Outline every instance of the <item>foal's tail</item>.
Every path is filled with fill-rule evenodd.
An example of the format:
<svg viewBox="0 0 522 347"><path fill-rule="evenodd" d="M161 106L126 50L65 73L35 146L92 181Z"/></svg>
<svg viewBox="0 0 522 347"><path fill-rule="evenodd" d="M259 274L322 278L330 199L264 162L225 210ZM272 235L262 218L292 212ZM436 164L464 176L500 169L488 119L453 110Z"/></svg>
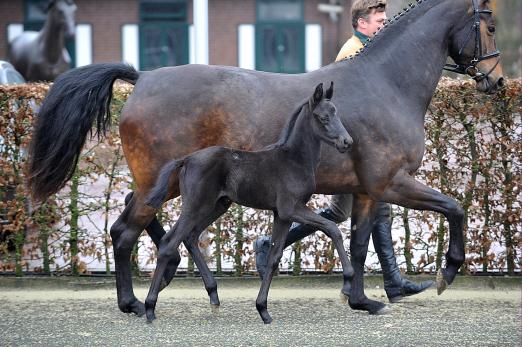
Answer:
<svg viewBox="0 0 522 347"><path fill-rule="evenodd" d="M161 207L163 203L166 199L168 194L169 186L170 179L173 173L183 166L185 162L185 159L171 161L163 166L156 181L156 183L144 204L157 209Z"/></svg>
<svg viewBox="0 0 522 347"><path fill-rule="evenodd" d="M33 137L30 147L28 165L28 184L33 196L37 200L43 200L63 187L73 174L88 133L96 120L96 132L99 139L104 136L111 123L110 107L113 82L117 79L122 79L130 83L135 84L139 77L139 72L129 65L118 63L105 63L103 64L93 64L68 71L57 78L46 97L37 116Z"/></svg>

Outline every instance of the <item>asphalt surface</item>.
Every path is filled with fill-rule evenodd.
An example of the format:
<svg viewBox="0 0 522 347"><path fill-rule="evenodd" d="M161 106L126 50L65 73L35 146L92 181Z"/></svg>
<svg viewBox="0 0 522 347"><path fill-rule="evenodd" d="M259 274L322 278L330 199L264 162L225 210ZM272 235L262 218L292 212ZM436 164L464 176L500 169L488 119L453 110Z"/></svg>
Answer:
<svg viewBox="0 0 522 347"><path fill-rule="evenodd" d="M148 325L145 318L122 313L117 308L113 278L86 278L28 279L0 278L0 346L290 346L521 346L521 278L499 279L473 279L457 278L456 283L440 296L432 289L392 305L389 315L375 316L352 310L339 299L340 277L322 277L296 278L281 276L274 281L269 298L269 310L275 322L264 326L254 306L259 284L258 279L237 279L224 278L218 280L221 307L217 313L212 311L200 280L176 278L166 290L161 293L156 310L157 320ZM383 290L375 287L382 285L382 278L368 278L366 294L371 298L386 302ZM135 292L139 298L144 299L148 289L148 280L136 281Z"/></svg>

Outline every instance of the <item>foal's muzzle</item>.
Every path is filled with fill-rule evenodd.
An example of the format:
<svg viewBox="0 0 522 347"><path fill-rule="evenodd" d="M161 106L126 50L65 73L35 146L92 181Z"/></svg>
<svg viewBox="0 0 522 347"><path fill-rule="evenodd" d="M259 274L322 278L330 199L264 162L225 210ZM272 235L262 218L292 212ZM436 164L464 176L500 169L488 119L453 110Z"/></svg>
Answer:
<svg viewBox="0 0 522 347"><path fill-rule="evenodd" d="M350 150L353 144L353 140L351 137L339 136L335 142L335 146L337 150L341 153L344 153Z"/></svg>

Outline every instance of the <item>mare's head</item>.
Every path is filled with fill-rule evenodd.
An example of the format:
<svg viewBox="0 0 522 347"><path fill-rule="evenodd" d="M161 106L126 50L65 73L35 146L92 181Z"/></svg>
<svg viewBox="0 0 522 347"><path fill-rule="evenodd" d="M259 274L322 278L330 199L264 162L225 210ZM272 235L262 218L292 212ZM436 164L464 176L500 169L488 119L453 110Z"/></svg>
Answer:
<svg viewBox="0 0 522 347"><path fill-rule="evenodd" d="M64 34L66 38L70 38L74 37L75 31L75 14L77 7L72 0L51 0L48 5L48 18L54 21L64 30Z"/></svg>
<svg viewBox="0 0 522 347"><path fill-rule="evenodd" d="M450 71L466 74L470 75L476 81L478 90L483 92L492 93L496 92L504 86L504 79L502 69L499 63L499 52L496 47L495 38L495 23L492 12L489 6L489 0L464 0L469 7L468 10L469 17L459 25L457 25L451 35L449 54L456 64Z"/></svg>
<svg viewBox="0 0 522 347"><path fill-rule="evenodd" d="M316 86L313 96L309 99L309 106L313 115L312 124L315 134L322 140L331 145L336 147L339 152L343 153L349 150L353 144L353 140L346 130L337 114L336 108L331 99L333 95L333 81L330 87L326 92L323 92L323 84L321 83Z"/></svg>

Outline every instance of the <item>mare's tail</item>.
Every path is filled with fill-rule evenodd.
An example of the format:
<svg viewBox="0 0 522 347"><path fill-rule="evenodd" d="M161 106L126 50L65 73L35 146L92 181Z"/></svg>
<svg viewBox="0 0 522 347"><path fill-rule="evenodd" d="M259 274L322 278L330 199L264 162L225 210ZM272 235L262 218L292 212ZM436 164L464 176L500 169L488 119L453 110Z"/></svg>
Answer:
<svg viewBox="0 0 522 347"><path fill-rule="evenodd" d="M152 207L157 209L160 208L167 197L169 189L169 184L172 174L184 165L185 159L171 161L165 165L163 167L160 172L155 185L151 191L148 197L145 202L145 204Z"/></svg>
<svg viewBox="0 0 522 347"><path fill-rule="evenodd" d="M110 107L112 96L112 84L117 79L122 79L130 83L135 84L139 77L139 72L129 65L118 63L105 63L103 64L93 64L68 71L58 77L48 93L38 113L29 152L28 169L28 184L33 196L37 200L43 200L63 187L73 174L88 133L95 121L97 133L99 138L103 137L111 122Z"/></svg>

